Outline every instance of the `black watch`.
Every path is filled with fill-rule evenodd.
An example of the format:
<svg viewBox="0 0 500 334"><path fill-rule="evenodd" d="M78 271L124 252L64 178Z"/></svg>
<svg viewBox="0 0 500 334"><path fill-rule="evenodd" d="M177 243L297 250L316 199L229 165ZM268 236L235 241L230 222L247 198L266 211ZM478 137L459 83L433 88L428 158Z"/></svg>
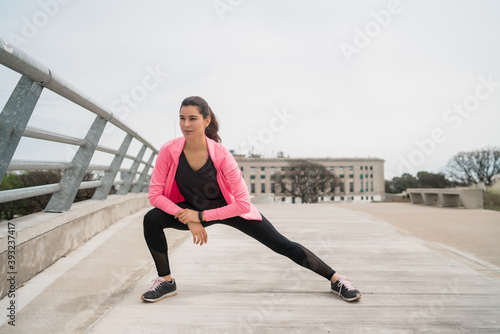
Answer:
<svg viewBox="0 0 500 334"><path fill-rule="evenodd" d="M202 211L199 211L198 213L199 221L201 222L205 221L203 219Z"/></svg>

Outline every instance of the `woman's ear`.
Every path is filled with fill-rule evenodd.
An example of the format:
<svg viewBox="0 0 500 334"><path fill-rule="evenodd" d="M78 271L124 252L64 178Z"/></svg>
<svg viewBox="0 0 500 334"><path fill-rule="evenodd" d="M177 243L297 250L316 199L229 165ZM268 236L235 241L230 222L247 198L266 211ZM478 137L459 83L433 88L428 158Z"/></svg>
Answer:
<svg viewBox="0 0 500 334"><path fill-rule="evenodd" d="M211 116L207 116L204 121L205 121L205 127L208 127L211 121Z"/></svg>

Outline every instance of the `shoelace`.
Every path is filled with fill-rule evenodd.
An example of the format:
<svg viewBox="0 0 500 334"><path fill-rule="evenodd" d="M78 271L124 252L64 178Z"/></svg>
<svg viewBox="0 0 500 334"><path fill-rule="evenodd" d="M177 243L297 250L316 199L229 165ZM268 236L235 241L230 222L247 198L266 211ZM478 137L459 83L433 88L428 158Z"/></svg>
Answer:
<svg viewBox="0 0 500 334"><path fill-rule="evenodd" d="M165 281L163 278L163 281L161 277L157 277L154 281L153 279L154 284L153 285L150 289L149 291L153 291L156 290L156 289L159 285Z"/></svg>
<svg viewBox="0 0 500 334"><path fill-rule="evenodd" d="M339 279L339 288L341 289L343 285L348 291L353 290L355 289L351 283L350 282L348 278L344 276L340 276Z"/></svg>

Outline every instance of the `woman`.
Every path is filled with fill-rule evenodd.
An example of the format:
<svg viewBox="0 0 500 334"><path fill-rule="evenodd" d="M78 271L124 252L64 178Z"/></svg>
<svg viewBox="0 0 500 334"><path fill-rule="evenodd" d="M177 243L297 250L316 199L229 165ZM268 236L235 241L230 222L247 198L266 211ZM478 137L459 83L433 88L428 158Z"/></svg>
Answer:
<svg viewBox="0 0 500 334"><path fill-rule="evenodd" d="M220 144L221 139L218 135L218 124L215 116L205 100L200 97L195 96L186 98L182 103L179 114L182 137L171 140L161 147L152 175L149 191L149 199L154 208L144 216L144 234L147 244L155 263L158 275L149 291L142 295L142 301L155 302L176 294L176 284L171 275L169 264L167 243L163 229L172 228L192 231L193 243L201 245L207 243L208 236L205 228L217 223L231 226L254 238L276 252L288 257L298 264L313 271L331 281L331 292L348 301L360 299L361 295L350 283L346 277L341 276L306 248L299 244L291 241L279 233L269 221L251 204L247 188L237 164L230 152Z"/></svg>

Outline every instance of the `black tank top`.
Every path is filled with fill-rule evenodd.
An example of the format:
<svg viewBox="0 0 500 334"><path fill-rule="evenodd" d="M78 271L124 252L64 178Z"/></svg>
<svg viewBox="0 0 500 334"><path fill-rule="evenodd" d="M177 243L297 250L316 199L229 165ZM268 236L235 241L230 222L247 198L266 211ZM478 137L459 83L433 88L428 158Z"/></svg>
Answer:
<svg viewBox="0 0 500 334"><path fill-rule="evenodd" d="M209 155L205 164L198 171L193 171L186 158L183 151L179 157L179 162L175 177L176 182L180 192L184 198L186 202L196 209L200 211L217 208L227 205L217 181L217 171Z"/></svg>

